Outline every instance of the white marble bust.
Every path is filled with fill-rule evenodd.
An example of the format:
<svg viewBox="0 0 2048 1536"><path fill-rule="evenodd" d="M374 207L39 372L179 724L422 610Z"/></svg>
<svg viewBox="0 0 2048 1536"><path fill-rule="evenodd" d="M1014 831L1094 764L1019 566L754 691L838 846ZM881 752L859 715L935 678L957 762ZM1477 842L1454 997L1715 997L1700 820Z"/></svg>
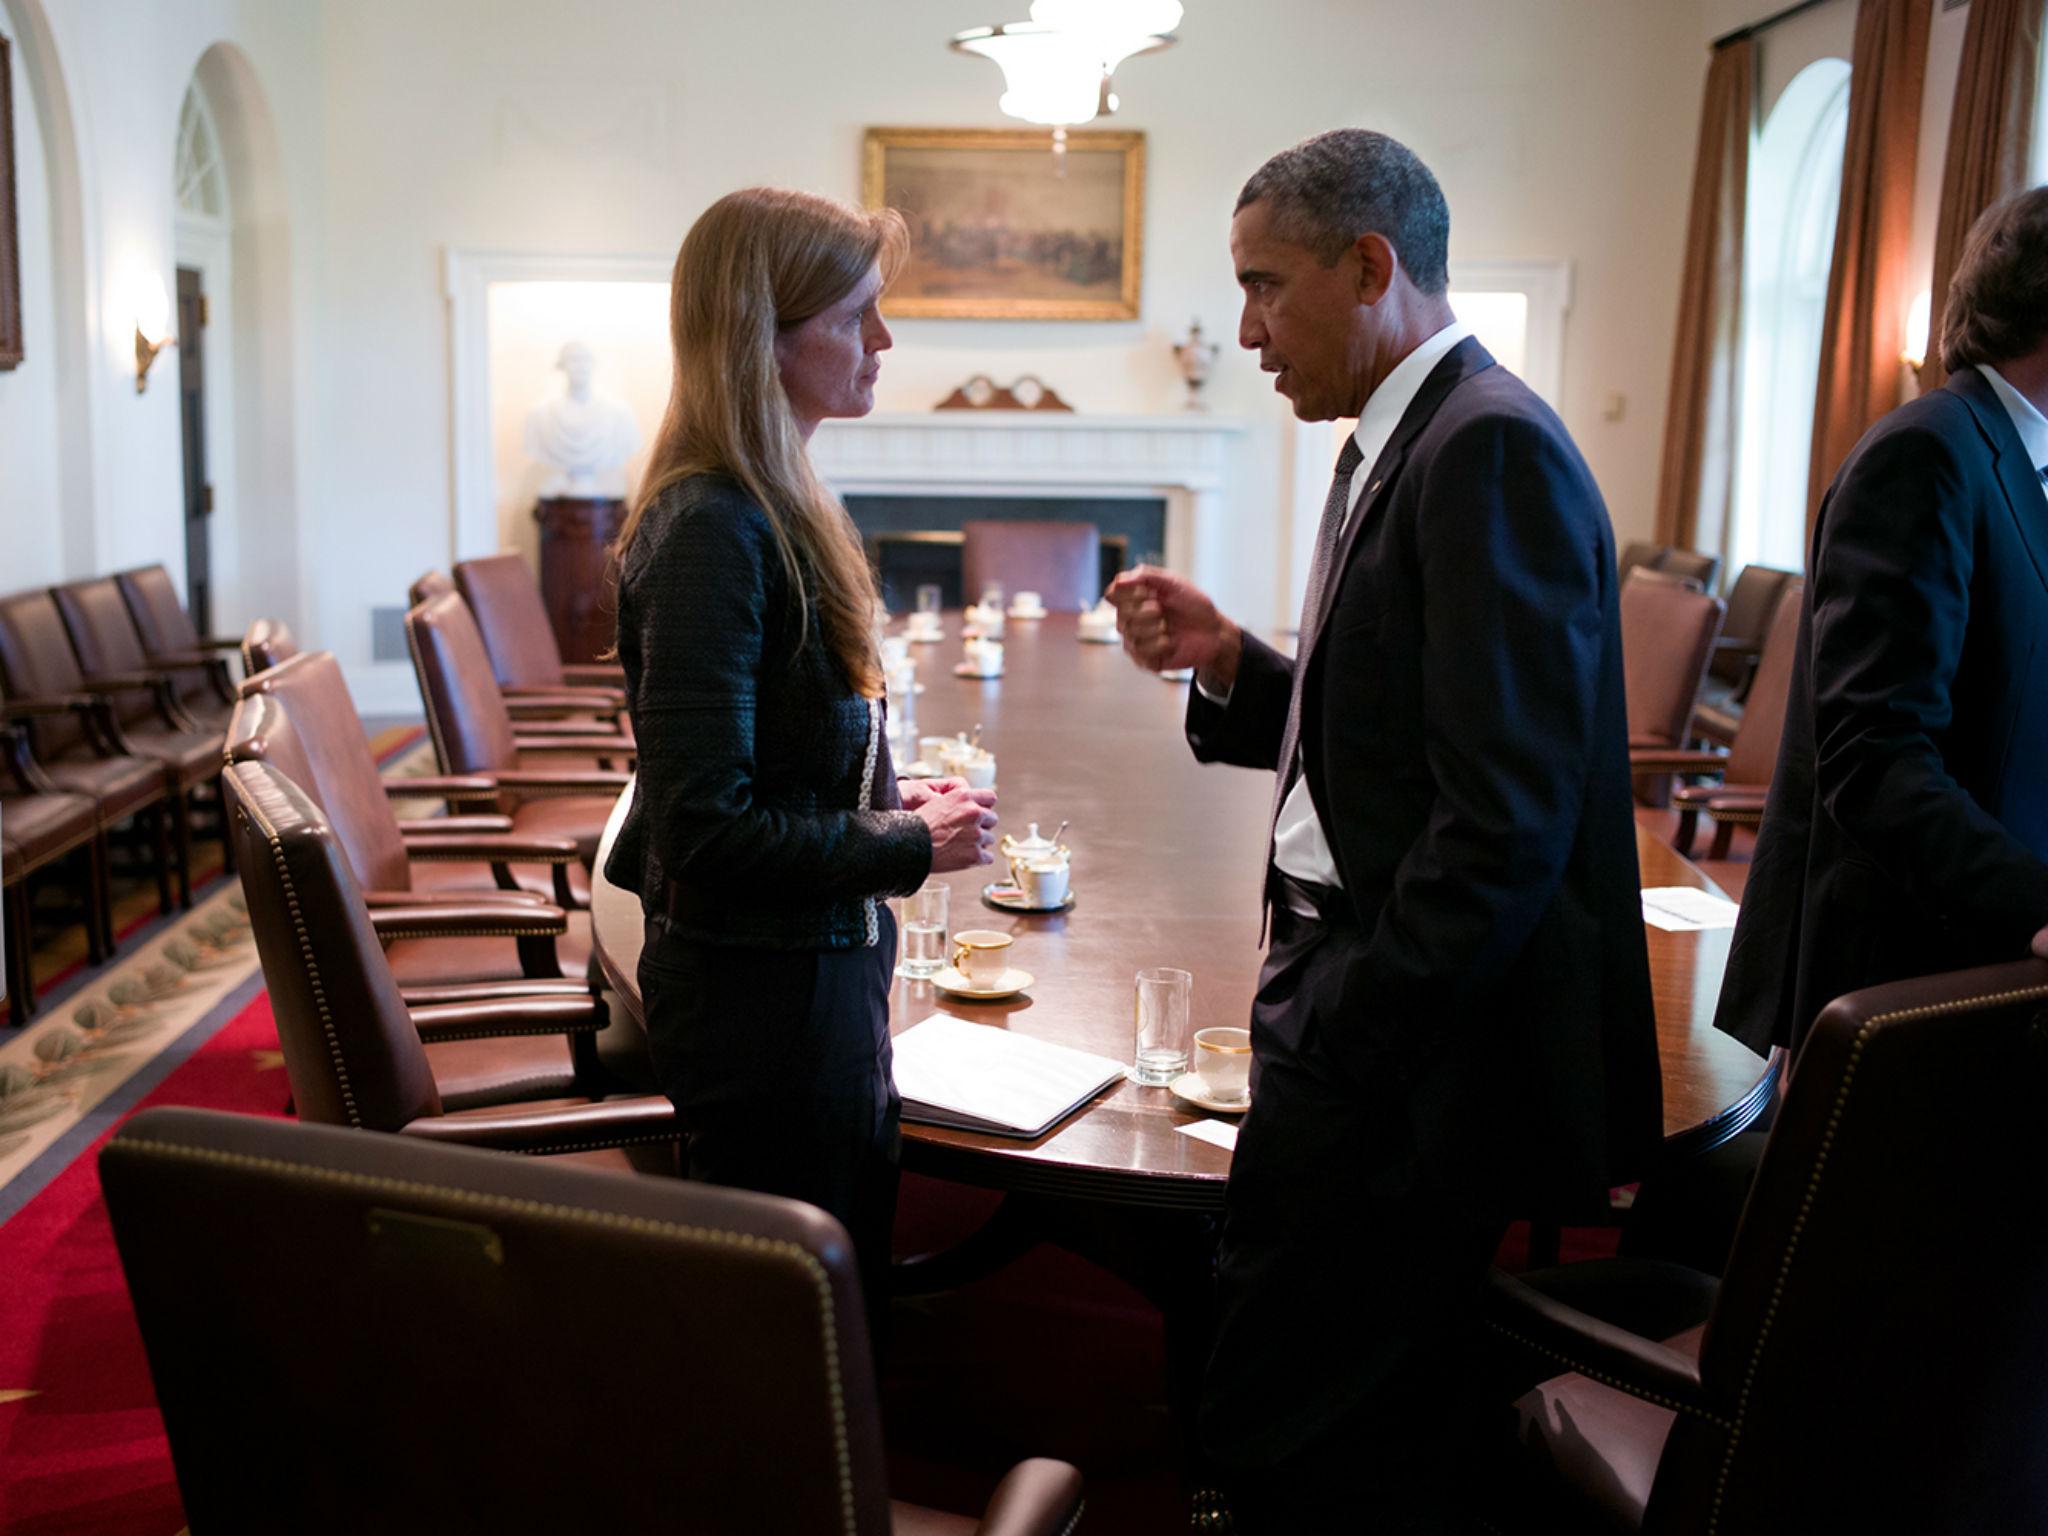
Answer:
<svg viewBox="0 0 2048 1536"><path fill-rule="evenodd" d="M640 445L640 432L631 411L622 401L592 392L595 357L587 344L572 340L563 346L555 366L566 376L566 391L541 401L528 415L524 435L525 452L554 471L540 491L542 497L592 497L622 495L622 467Z"/></svg>

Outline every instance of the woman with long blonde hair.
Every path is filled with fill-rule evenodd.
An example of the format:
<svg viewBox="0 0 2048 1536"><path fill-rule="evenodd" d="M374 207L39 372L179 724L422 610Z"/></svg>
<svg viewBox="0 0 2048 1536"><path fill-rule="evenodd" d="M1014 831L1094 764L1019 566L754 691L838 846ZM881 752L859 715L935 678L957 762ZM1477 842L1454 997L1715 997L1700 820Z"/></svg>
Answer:
<svg viewBox="0 0 2048 1536"><path fill-rule="evenodd" d="M691 1177L805 1199L837 1215L855 1239L872 1307L884 1301L900 1139L886 1023L895 926L883 898L915 891L928 875L991 862L995 796L954 781L898 785L888 758L875 634L876 586L850 517L814 474L805 445L821 419L866 415L889 332L876 305L906 246L901 218L794 191L757 187L721 197L691 227L675 264L671 308L675 384L642 486L620 535L618 637L640 757L635 797L606 869L614 884L640 891L648 929L639 974L656 1071L683 1119Z"/></svg>

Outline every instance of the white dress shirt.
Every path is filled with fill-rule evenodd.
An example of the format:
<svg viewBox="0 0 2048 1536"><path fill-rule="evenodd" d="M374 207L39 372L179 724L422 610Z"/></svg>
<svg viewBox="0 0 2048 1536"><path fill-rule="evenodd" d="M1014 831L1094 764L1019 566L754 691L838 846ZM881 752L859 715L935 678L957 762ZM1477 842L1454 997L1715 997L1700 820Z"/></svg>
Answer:
<svg viewBox="0 0 2048 1536"><path fill-rule="evenodd" d="M1363 456L1352 477L1346 527L1378 459L1428 375L1456 344L1471 334L1467 326L1455 320L1414 348L1386 377L1366 402L1353 435ZM1339 888L1343 885L1327 835L1316 813L1303 769L1281 807L1275 826L1273 863L1289 877L1311 884ZM1340 573L1333 567L1328 579L1335 583Z"/></svg>
<svg viewBox="0 0 2048 1536"><path fill-rule="evenodd" d="M2048 418L1988 364L1978 364L1979 370L1992 387L2011 420L2021 440L2038 479L2048 467ZM2043 495L2048 497L2048 479L2041 479Z"/></svg>

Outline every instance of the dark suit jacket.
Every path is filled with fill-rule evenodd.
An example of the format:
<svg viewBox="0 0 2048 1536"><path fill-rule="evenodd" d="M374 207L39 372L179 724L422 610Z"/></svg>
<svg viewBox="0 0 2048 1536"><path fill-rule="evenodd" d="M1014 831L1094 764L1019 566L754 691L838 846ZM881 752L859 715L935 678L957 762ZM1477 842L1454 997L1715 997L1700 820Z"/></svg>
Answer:
<svg viewBox="0 0 2048 1536"><path fill-rule="evenodd" d="M1306 665L1300 737L1309 789L1364 936L1329 1014L1342 1022L1329 1044L1359 1074L1387 1068L1411 1075L1442 1050L1468 1058L1461 1080L1511 1118L1517 1194L1545 1207L1588 1198L1637 1173L1661 1137L1661 1095L1634 841L1612 532L1596 484L1559 420L1528 388L1467 338L1432 370L1371 471L1341 543L1313 653L1296 663L1251 636L1227 707L1191 692L1187 734L1198 758L1275 769L1295 665Z"/></svg>
<svg viewBox="0 0 2048 1536"><path fill-rule="evenodd" d="M1972 368L1878 422L1852 452L1825 497L1817 520L1784 734L1715 1022L1760 1052L1775 1044L1797 1045L1817 1013L1837 995L1874 984L2019 957L2048 917L2048 555L2048 502L2009 417L1984 377Z"/></svg>

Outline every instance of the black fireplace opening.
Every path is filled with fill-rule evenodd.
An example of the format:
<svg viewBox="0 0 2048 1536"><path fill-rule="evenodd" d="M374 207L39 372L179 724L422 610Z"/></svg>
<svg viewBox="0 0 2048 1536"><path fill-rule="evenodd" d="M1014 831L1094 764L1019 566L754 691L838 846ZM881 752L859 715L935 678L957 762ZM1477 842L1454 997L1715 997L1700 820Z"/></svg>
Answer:
<svg viewBox="0 0 2048 1536"><path fill-rule="evenodd" d="M962 524L970 520L1069 521L1095 524L1101 539L1101 586L1106 587L1119 571L1143 561L1159 563L1164 555L1167 503L1161 498L970 497L955 495L854 494L842 498L862 536L869 559L879 573L885 605L896 613L912 608L918 586L937 583L947 608L965 606L962 588Z"/></svg>

